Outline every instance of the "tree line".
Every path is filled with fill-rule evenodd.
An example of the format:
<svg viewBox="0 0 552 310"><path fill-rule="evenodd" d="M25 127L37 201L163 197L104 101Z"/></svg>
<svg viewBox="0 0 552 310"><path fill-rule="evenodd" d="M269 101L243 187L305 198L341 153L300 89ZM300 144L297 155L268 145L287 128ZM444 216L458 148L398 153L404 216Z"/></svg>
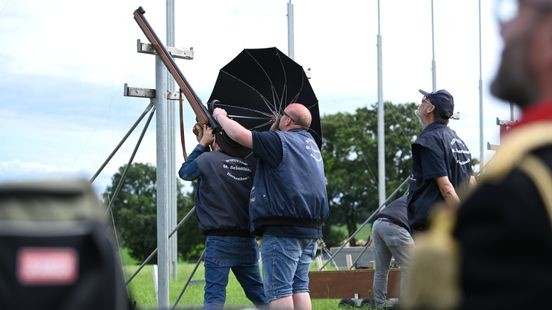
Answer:
<svg viewBox="0 0 552 310"><path fill-rule="evenodd" d="M354 232L378 207L377 103L369 107L357 108L354 113L343 112L321 116L321 125L323 134L322 151L326 171L328 199L330 206L330 216L323 226L324 240L328 246L336 246ZM119 239L120 246L127 248L132 256L139 260L145 259L156 247L156 171L155 166L143 163L132 163L127 172L121 190L112 204L113 220ZM423 128L414 114L417 104L413 103L395 104L384 102L385 129L385 156L386 194L392 193L410 174L411 160L410 145ZM203 250L204 238L198 230L196 217L192 216L178 231L178 249L180 257L185 260L196 260ZM183 181L177 180L177 219L183 218L194 205L194 192L183 193ZM114 192L126 166L122 166L112 177L111 184L102 195L107 202Z"/></svg>

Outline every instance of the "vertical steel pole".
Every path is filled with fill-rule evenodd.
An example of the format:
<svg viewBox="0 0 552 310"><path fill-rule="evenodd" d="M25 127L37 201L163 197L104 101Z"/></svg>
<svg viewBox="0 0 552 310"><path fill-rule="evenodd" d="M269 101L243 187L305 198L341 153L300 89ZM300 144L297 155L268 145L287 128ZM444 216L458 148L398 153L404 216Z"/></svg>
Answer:
<svg viewBox="0 0 552 310"><path fill-rule="evenodd" d="M380 1L378 0L377 4L378 6L378 24L377 47L377 69L378 75L377 79L378 83L378 110L377 114L378 120L378 186L379 206L385 202L386 194L385 159L385 153L384 112L383 92L382 77L382 41L380 23Z"/></svg>
<svg viewBox="0 0 552 310"><path fill-rule="evenodd" d="M159 56L156 56L156 120L156 130L157 182L157 237L158 251L157 255L158 273L158 308L163 309L168 308L169 304L169 280L168 247L168 198L169 194L168 177L169 173L167 160L168 148L167 134L168 130L167 125L167 71L165 66Z"/></svg>
<svg viewBox="0 0 552 310"><path fill-rule="evenodd" d="M174 102L168 102L168 132L167 136L168 144L168 185L169 189L168 196L168 224L169 230L176 226L177 220L177 212L176 157L176 118L176 108ZM166 11L167 47L175 47L175 19L174 0L166 0ZM170 273L172 279L176 281L177 271L178 256L177 249L177 234L174 234L169 240L169 251ZM175 82L173 76L167 71L167 91L175 91Z"/></svg>
<svg viewBox="0 0 552 310"><path fill-rule="evenodd" d="M431 0L431 23L432 43L432 92L436 91L436 71L435 50L435 45L434 40L435 42L434 27L434 17L433 4L433 0Z"/></svg>
<svg viewBox="0 0 552 310"><path fill-rule="evenodd" d="M289 0L288 5L287 3L288 31L288 57L292 59L294 59L294 22L293 5L291 1L292 0Z"/></svg>
<svg viewBox="0 0 552 310"><path fill-rule="evenodd" d="M482 34L481 36L482 31L481 12L481 0L478 0L478 10L479 32L479 110L480 142L480 158L479 171L481 171L484 164L484 123L483 118L484 120L483 101L483 93L482 70Z"/></svg>

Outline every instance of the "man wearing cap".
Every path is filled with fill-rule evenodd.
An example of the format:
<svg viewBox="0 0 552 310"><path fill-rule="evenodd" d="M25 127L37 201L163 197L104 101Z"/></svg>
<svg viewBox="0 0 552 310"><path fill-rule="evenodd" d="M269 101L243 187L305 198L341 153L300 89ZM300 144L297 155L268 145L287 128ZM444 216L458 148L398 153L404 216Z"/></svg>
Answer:
<svg viewBox="0 0 552 310"><path fill-rule="evenodd" d="M454 103L453 96L447 91L443 89L431 93L419 90L424 96L418 108L415 113L420 120L424 128L412 146L412 153L413 161L408 200L408 211L409 223L413 233L426 230L428 226L428 218L434 205L441 202L455 206L459 203L458 190L466 183L475 183L471 163L471 154L466 145L448 125L449 120L454 113Z"/></svg>

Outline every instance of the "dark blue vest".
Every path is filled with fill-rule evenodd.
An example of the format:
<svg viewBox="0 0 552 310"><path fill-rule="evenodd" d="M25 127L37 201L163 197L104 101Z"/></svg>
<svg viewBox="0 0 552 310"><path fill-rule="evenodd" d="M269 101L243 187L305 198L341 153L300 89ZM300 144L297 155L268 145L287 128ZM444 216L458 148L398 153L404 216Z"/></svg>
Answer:
<svg viewBox="0 0 552 310"><path fill-rule="evenodd" d="M294 226L319 228L328 215L329 210L327 196L323 162L321 153L315 141L307 131L278 132L282 145L282 162L275 168L271 168L261 160L258 164L253 187L251 194L250 217L253 222L253 229L257 231L266 226Z"/></svg>
<svg viewBox="0 0 552 310"><path fill-rule="evenodd" d="M196 212L200 228L205 234L240 235L250 235L249 218L249 197L254 175L254 161L233 157L221 152L207 152L202 154L196 159L201 175L196 194Z"/></svg>

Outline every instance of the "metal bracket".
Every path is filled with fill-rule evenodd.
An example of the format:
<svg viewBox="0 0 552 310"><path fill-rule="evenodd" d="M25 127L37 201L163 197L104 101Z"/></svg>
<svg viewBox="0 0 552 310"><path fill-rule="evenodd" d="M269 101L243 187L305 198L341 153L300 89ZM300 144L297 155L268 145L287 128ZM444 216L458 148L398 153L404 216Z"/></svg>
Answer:
<svg viewBox="0 0 552 310"><path fill-rule="evenodd" d="M154 89L142 88L133 87L129 87L127 83L125 83L124 86L124 96L130 97L149 98L155 98L156 96L156 90ZM170 100L179 100L180 98L180 93L178 92L169 91L167 94L167 99ZM186 97L182 96L183 100Z"/></svg>
<svg viewBox="0 0 552 310"><path fill-rule="evenodd" d="M167 47L167 50L172 57L177 58L185 59L189 60L193 59L193 46L188 49L181 49L173 47ZM153 44L147 43L143 43L139 38L137 41L137 50L139 53L152 54L157 54L152 45Z"/></svg>
<svg viewBox="0 0 552 310"><path fill-rule="evenodd" d="M490 150L496 151L499 147L501 145L490 144L488 141L487 143L487 149Z"/></svg>
<svg viewBox="0 0 552 310"><path fill-rule="evenodd" d="M496 125L503 126L510 126L515 124L517 122L515 121L509 120L511 121L506 120L502 120L497 117L496 120Z"/></svg>

